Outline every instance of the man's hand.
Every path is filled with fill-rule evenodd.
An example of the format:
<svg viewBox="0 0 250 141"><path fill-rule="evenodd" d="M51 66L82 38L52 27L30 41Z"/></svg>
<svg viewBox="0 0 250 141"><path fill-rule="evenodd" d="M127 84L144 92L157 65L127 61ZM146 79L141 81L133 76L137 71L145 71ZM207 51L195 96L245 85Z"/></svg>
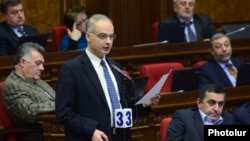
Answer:
<svg viewBox="0 0 250 141"><path fill-rule="evenodd" d="M92 141L108 141L108 139L107 135L103 132L99 130L96 129L94 132L93 136L92 137Z"/></svg>
<svg viewBox="0 0 250 141"><path fill-rule="evenodd" d="M157 95L156 93L156 96L151 98L151 103L147 104L149 103L143 103L143 106L146 107L157 105L159 103L161 95L159 92Z"/></svg>

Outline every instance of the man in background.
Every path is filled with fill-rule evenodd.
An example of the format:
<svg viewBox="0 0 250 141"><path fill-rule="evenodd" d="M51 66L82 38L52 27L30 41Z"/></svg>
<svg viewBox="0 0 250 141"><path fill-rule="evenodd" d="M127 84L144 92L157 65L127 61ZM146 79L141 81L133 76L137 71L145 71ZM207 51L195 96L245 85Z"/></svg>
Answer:
<svg viewBox="0 0 250 141"><path fill-rule="evenodd" d="M175 23L180 25L181 26L185 26L184 29L184 34L183 41L190 42L202 41L210 39L212 36L214 34L218 32L217 30L212 23L212 22L208 15L194 14L195 2L195 0L173 0L173 9L176 14L177 15L172 16L160 21L159 24L170 23ZM182 38L180 37L175 37L178 38Z"/></svg>
<svg viewBox="0 0 250 141"><path fill-rule="evenodd" d="M25 18L23 6L20 1L21 0L2 0L0 7L1 12L3 21L0 25L0 56L4 56L15 55L17 49L18 43L19 38L22 36L27 36L38 35L38 31L34 28L26 25L24 24L25 20Z"/></svg>
<svg viewBox="0 0 250 141"><path fill-rule="evenodd" d="M241 64L246 64L244 61L240 60L233 59L231 58L232 54L232 49L230 40L228 36L224 34L220 33L217 33L211 37L209 52L212 55L214 59L206 62L205 64L200 67L200 89L208 84L215 84L222 87L234 87L236 86L236 82L237 70L238 66L243 65ZM231 73L232 68L234 70L235 74Z"/></svg>

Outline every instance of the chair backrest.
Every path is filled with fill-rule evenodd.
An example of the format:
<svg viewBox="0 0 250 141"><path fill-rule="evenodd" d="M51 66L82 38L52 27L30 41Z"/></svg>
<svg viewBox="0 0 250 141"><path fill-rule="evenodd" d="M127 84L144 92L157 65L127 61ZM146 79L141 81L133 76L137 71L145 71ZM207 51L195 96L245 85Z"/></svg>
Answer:
<svg viewBox="0 0 250 141"><path fill-rule="evenodd" d="M154 22L152 25L152 42L157 42L158 38L158 22Z"/></svg>
<svg viewBox="0 0 250 141"><path fill-rule="evenodd" d="M197 68L199 68L207 62L208 61L202 60L195 62L192 67L196 69Z"/></svg>
<svg viewBox="0 0 250 141"><path fill-rule="evenodd" d="M65 26L57 26L53 28L52 31L52 40L54 51L59 51L59 49L62 39L64 36L65 35L67 34L67 27Z"/></svg>
<svg viewBox="0 0 250 141"><path fill-rule="evenodd" d="M145 94L159 81L162 76L163 75L167 73L172 69L172 71L169 75L160 92L164 93L169 92L171 91L172 81L172 75L173 70L179 70L184 69L184 66L179 62L167 62L169 63L164 63L148 64L142 65L140 68L140 75L141 77L145 76L149 76L147 84L145 88L144 93Z"/></svg>
<svg viewBox="0 0 250 141"><path fill-rule="evenodd" d="M165 141L167 136L167 130L172 119L171 117L167 117L167 118L162 119L160 125L160 141Z"/></svg>
<svg viewBox="0 0 250 141"><path fill-rule="evenodd" d="M0 82L0 118L1 124L5 130L7 128L12 128L16 126L14 124L8 115L2 102L2 90L4 82ZM6 135L4 139L6 140L4 141L16 141L18 140L16 135L14 134L9 134L7 135Z"/></svg>

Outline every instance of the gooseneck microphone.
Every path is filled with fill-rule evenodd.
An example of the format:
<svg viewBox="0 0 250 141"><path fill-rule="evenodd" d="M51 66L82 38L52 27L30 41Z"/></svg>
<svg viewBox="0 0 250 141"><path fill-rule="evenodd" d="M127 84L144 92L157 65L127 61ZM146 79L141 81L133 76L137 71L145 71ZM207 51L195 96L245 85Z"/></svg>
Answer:
<svg viewBox="0 0 250 141"><path fill-rule="evenodd" d="M113 68L115 70L120 74L131 82L133 89L134 102L136 103L136 101L138 97L137 96L137 92L136 88L135 83L133 80L133 79L123 72L123 71L113 64L111 64L111 68ZM137 123L136 125L138 133L139 136L139 118L138 113L137 106L135 106L135 110Z"/></svg>
<svg viewBox="0 0 250 141"><path fill-rule="evenodd" d="M232 35L245 30L246 29L245 25L244 27L239 28L226 34L228 36Z"/></svg>

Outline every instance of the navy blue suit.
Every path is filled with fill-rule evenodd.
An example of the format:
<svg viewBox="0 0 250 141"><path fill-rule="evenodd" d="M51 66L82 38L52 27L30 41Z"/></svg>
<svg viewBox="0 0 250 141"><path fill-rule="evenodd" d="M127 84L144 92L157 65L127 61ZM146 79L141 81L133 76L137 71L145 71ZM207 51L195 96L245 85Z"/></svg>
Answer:
<svg viewBox="0 0 250 141"><path fill-rule="evenodd" d="M208 84L215 84L222 87L233 87L233 85L222 68L221 67L215 60L211 60L213 61L209 61L200 68L200 84L199 88L201 89L202 88ZM240 60L231 60L233 64L236 68L240 65L243 64L245 64L245 62Z"/></svg>
<svg viewBox="0 0 250 141"><path fill-rule="evenodd" d="M204 141L204 127L202 119L200 114L198 108L194 107L195 108L190 108L178 110L175 112L173 116L167 131L167 141ZM221 116L222 116L224 120L222 123L223 124L232 124L234 123L234 119L232 115L226 112L222 112Z"/></svg>
<svg viewBox="0 0 250 141"><path fill-rule="evenodd" d="M194 24L196 32L197 37L197 41L203 41L203 39L211 38L215 33L218 33L218 31L214 26L212 23L212 22L209 16L205 15L198 14L194 14L193 16ZM160 21L160 23L181 23L181 22L178 18L177 16L171 16L167 18ZM177 36L176 38L178 38Z"/></svg>
<svg viewBox="0 0 250 141"><path fill-rule="evenodd" d="M16 53L19 38L16 34L7 23L3 22L0 25L0 56L6 56L15 55ZM38 31L34 28L26 25L23 25L25 33L27 34L27 36L39 35Z"/></svg>
<svg viewBox="0 0 250 141"><path fill-rule="evenodd" d="M90 60L85 51L81 55L63 64L60 70L58 82L56 86L56 114L58 118L64 126L66 135L66 141L90 141L95 129L98 129L104 132L109 138L111 141L111 120L109 108L103 90L102 86L100 82L97 74ZM119 73L114 70L112 70L115 76L117 82L120 95L120 102L123 108L128 107L133 107L135 100L129 101L129 96L126 92L126 89L123 81L123 77ZM130 128L121 129L122 135L118 141L131 141ZM151 108L145 108L144 109L142 105L138 105L138 110L140 114L147 114ZM109 65L113 64L120 67L117 63L113 61L106 58Z"/></svg>
<svg viewBox="0 0 250 141"><path fill-rule="evenodd" d="M246 103L241 106L237 109L236 109L234 113L233 113L235 117L236 123L241 124L246 124L250 125L250 102L249 102L247 103Z"/></svg>

